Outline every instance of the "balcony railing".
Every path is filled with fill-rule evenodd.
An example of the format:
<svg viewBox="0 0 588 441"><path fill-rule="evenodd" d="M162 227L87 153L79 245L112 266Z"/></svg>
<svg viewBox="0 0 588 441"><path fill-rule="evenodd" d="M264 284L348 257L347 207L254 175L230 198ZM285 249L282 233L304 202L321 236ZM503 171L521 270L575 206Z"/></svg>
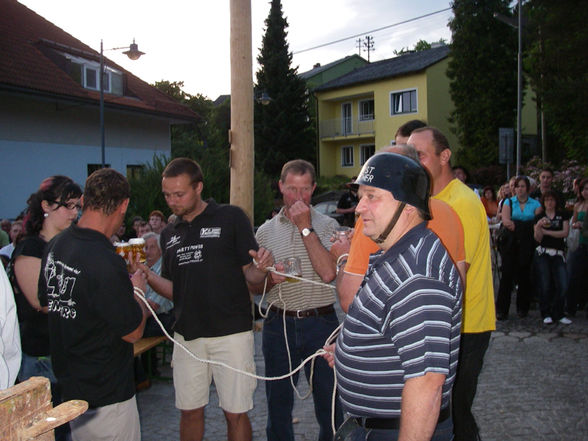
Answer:
<svg viewBox="0 0 588 441"><path fill-rule="evenodd" d="M364 120L360 120L349 118L344 119L338 118L340 119L333 119L320 121L320 137L323 138L339 137L344 136L353 136L375 134L374 127L375 119Z"/></svg>

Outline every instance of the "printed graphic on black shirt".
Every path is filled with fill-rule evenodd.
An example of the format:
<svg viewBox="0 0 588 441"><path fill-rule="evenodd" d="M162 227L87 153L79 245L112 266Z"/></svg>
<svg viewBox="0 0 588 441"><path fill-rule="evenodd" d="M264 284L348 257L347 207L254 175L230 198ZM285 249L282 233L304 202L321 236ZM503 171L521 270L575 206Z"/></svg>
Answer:
<svg viewBox="0 0 588 441"><path fill-rule="evenodd" d="M75 319L77 312L75 308L76 303L72 296L75 284L80 271L67 265L60 261L55 261L52 252L47 257L44 273L47 289L48 311L58 313L63 319Z"/></svg>

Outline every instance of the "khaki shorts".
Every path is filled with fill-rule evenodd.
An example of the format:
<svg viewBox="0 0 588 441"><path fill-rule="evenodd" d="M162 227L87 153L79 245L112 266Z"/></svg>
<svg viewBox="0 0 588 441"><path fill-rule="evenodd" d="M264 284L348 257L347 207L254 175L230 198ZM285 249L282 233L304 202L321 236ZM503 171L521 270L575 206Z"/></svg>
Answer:
<svg viewBox="0 0 588 441"><path fill-rule="evenodd" d="M224 411L232 413L245 413L253 408L253 394L257 383L256 379L239 373L221 366L197 361L176 344L173 353L173 377L176 396L176 408L183 410L192 410L206 406L209 401L210 380L214 380L219 400L219 405ZM255 365L253 357L254 349L254 340L252 331L247 331L226 336L209 338L200 338L187 341L179 334L175 333L174 338L201 359L220 361L230 366L250 373L255 374Z"/></svg>
<svg viewBox="0 0 588 441"><path fill-rule="evenodd" d="M101 407L89 409L87 411L70 422L71 433L73 441L141 441L140 422L135 395L131 399L121 402Z"/></svg>

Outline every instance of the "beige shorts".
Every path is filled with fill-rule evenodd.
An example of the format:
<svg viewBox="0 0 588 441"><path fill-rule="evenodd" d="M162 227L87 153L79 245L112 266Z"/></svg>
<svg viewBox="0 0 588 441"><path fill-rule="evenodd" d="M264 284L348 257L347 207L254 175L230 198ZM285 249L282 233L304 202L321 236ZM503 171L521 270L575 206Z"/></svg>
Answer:
<svg viewBox="0 0 588 441"><path fill-rule="evenodd" d="M256 379L221 366L197 361L176 344L173 353L173 377L176 396L176 408L183 410L192 410L206 406L209 401L210 380L214 380L219 400L219 405L224 411L232 413L245 413L253 408L253 394L257 383ZM180 334L175 333L174 338L201 359L220 361L230 366L250 373L255 374L254 349L254 340L252 330L220 337L202 338L186 341Z"/></svg>

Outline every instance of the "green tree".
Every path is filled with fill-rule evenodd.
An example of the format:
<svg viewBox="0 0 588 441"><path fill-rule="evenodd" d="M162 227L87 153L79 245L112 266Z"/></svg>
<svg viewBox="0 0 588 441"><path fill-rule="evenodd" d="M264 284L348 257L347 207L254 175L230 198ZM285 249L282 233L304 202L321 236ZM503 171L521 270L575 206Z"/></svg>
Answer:
<svg viewBox="0 0 588 441"><path fill-rule="evenodd" d="M564 158L573 159L583 162L588 162L588 118L584 106L588 101L588 58L585 53L588 42L588 29L586 25L588 18L588 8L580 7L576 1L570 0L549 1L545 0L531 0L524 7L527 16L525 70L536 93L544 113L547 135L547 156L550 161L558 162Z"/></svg>
<svg viewBox="0 0 588 441"><path fill-rule="evenodd" d="M278 177L282 166L288 160L300 158L315 162L315 140L308 112L308 96L305 83L297 74L297 68L291 68L292 57L286 38L287 21L283 16L280 0L272 0L269 14L265 22L266 28L258 60L260 67L256 75L256 90L258 94L265 92L273 99L268 105L255 104L255 159L256 169L261 170L273 179Z"/></svg>
<svg viewBox="0 0 588 441"><path fill-rule="evenodd" d="M517 49L516 31L495 19L492 15L497 12L508 16L512 16L508 0L454 0L453 5L454 18L449 23L452 34L451 54L447 74L450 79L450 92L455 108L451 116L450 121L463 149L457 153L458 161L470 168L497 163L498 155L498 128L503 127L514 127L516 113L517 63L516 59Z"/></svg>

